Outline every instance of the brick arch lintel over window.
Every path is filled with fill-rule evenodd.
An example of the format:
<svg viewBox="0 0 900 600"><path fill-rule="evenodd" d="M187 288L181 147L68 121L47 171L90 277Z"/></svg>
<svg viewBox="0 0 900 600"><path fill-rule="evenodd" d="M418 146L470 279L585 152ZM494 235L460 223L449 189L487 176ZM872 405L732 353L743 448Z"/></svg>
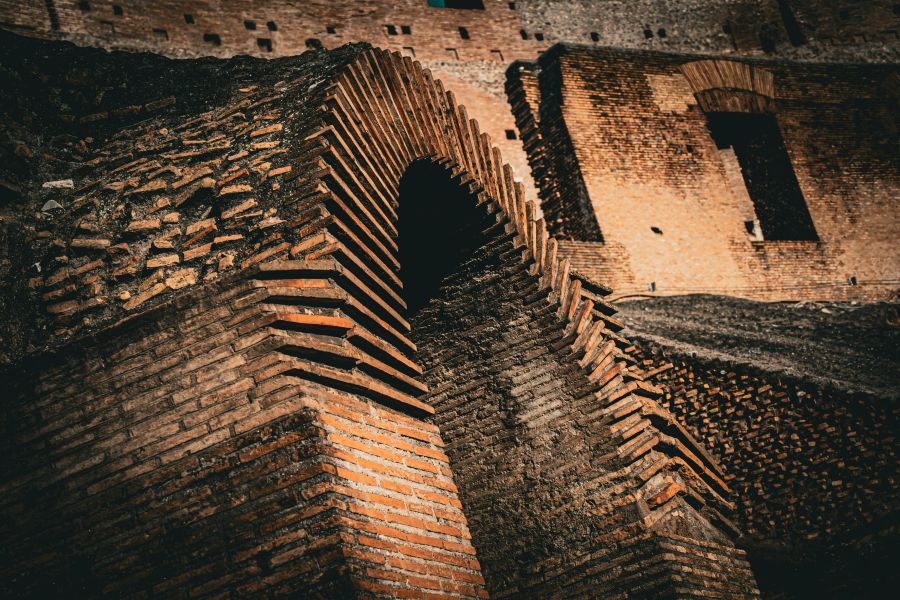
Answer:
<svg viewBox="0 0 900 600"><path fill-rule="evenodd" d="M775 85L774 76L770 71L741 62L725 60L700 60L681 65L681 71L693 92L700 108L707 113L732 112L760 113L775 113Z"/></svg>

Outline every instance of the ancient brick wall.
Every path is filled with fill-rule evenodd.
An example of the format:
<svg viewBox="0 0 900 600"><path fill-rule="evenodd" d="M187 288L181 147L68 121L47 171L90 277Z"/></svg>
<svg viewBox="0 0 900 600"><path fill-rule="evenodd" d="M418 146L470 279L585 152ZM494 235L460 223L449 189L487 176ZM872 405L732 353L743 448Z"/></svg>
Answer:
<svg viewBox="0 0 900 600"><path fill-rule="evenodd" d="M897 555L890 538L896 534L897 480L896 434L899 414L890 399L819 386L787 375L763 371L746 364L725 363L707 358L692 357L643 339L633 353L649 379L665 389L664 404L716 456L726 470L738 507L735 517L740 524L764 593L777 597L797 598L830 597L873 597L881 594L896 577L885 567Z"/></svg>
<svg viewBox="0 0 900 600"><path fill-rule="evenodd" d="M691 57L624 51L561 47L540 59L538 78L515 66L509 70L511 92L539 85L539 129L531 125L533 106L523 100L524 94L513 95L515 113L528 148L532 137L540 136L544 153L530 152L544 207L556 236L573 240L560 246L579 269L612 286L618 296L636 293L720 293L768 299L807 298L876 298L888 296L897 285L900 262L890 231L896 229L898 215L892 203L899 185L896 140L888 131L897 104L884 83L892 80L894 67L795 65L761 62L728 64L753 66L742 76L751 82L753 69L762 69L773 81L746 95L727 91L728 98L741 100L733 109L725 106L732 100L698 91L704 76L686 70L686 64L710 64ZM764 239L757 229L760 215L742 180L741 167L732 151L719 149L711 134L707 113L729 110L754 111L758 108L774 117L818 240ZM589 234L585 210L591 208L601 235ZM765 93L773 94L774 108L761 101ZM718 86L736 89L743 85L737 81Z"/></svg>
<svg viewBox="0 0 900 600"><path fill-rule="evenodd" d="M364 399L286 375L285 356L273 351L279 329L257 325L272 297L263 282L229 281L189 295L67 350L65 354L27 362L5 375L19 383L4 409L4 528L3 593L20 597L89 597L135 595L217 597L229 591L239 597L259 597L260 593L346 596L361 591L382 592L386 582L409 590L430 587L478 597L481 578L436 426ZM381 569L370 564L375 549ZM380 536L403 538L393 544Z"/></svg>
<svg viewBox="0 0 900 600"><path fill-rule="evenodd" d="M79 73L82 52L95 64L96 84L84 73L67 131L56 147L65 159L73 136L79 158L53 172L75 180L65 193L29 180L7 227L41 242L19 248L23 256L3 262L2 276L33 301L34 313L16 314L12 328L23 342L3 349L24 381L4 420L27 468L5 473L8 533L25 551L6 557L12 591L37 594L71 580L87 594L256 595L305 592L312 595L479 597L488 589L548 595L565 584L582 597L597 589L663 598L713 588L724 598L756 598L756 585L727 518L729 490L715 461L655 402L660 392L634 371L605 289L573 276L499 151L440 83L406 57L360 47L314 52L294 59L175 62L151 55L116 55L6 37L32 51L26 72L42 82L7 110L38 118L46 95L56 100L55 76L67 81ZM462 270L449 288L488 299L491 277L508 280L495 316L452 294L444 306L487 320L464 335L439 301L421 308L421 350L411 339L416 276L407 282L398 201L434 207L439 189L459 191L453 210L481 242L471 246L478 275ZM478 381L485 398L500 388L511 404L482 403L478 430L455 418L466 375L449 373L434 360L455 355L475 369L498 369L497 381ZM162 102L151 115L126 92L167 87L195 68L207 83ZM524 446L506 434L491 454L478 439L500 423L520 436L524 424L534 437ZM433 169L420 192L404 198L402 181L421 164ZM582 456L547 452L556 424L573 423L559 444L585 450ZM486 503L481 475L508 469L517 476L499 479L489 493L511 501ZM507 343L498 361L481 363L477 345ZM542 414L540 397L553 391L559 414ZM68 556L81 556L83 579L67 571ZM492 562L484 585L476 550ZM492 524L522 522L524 536ZM242 528L229 525L236 514L253 523ZM439 259L440 250L426 247L418 256ZM530 491L539 503L515 504ZM74 135L95 132L90 145ZM60 206L41 205L49 192ZM425 243L439 237L423 228Z"/></svg>
<svg viewBox="0 0 900 600"><path fill-rule="evenodd" d="M0 26L23 34L62 37L85 45L157 52L171 56L227 56L246 54L265 57L295 55L313 47L333 48L346 43L364 41L414 57L446 83L500 147L530 199L536 198L526 156L517 137L515 124L503 96L503 71L512 60L531 60L557 42L689 52L760 54L766 52L792 58L838 60L898 60L900 17L889 0L847 3L837 6L827 2L667 0L596 2L581 0L518 0L485 0L478 9L437 8L424 0L364 3L348 0L290 2L285 0L210 2L190 0L165 0L149 3L136 0L0 0ZM803 42L794 46L780 5L790 6Z"/></svg>

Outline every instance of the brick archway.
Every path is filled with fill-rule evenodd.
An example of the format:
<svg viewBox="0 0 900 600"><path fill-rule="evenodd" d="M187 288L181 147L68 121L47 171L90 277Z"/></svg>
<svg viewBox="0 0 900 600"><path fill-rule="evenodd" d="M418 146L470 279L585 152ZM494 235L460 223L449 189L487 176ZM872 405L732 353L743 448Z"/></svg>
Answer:
<svg viewBox="0 0 900 600"><path fill-rule="evenodd" d="M46 320L58 327L43 340L64 360L28 363L8 421L23 424L6 449L23 460L23 470L6 474L11 490L4 512L22 551L7 560L17 593L41 590L41 580L76 563L97 594L257 594L483 597L487 591L547 596L563 588L582 596L628 593L660 598L711 590L721 598L755 597L755 583L727 518L729 491L715 462L654 400L660 391L646 383L623 351L628 347L602 286L573 275L496 149L441 84L409 58L354 46L333 54L313 53L264 77L235 84L227 105L185 114L175 100L149 104L140 110L174 109L141 129L118 132L92 163L98 175L80 192L98 199L76 206L78 219L95 204L97 224L127 202L135 219L127 225L110 220L108 239L69 237L56 246L83 252L117 249L78 267L95 273L65 292L102 288L122 303L52 299ZM398 214L403 176L424 160L442 172L438 183L461 191L490 233L476 251L488 276L458 279L463 294L460 307L482 321L461 329L431 304L411 318L404 299ZM159 238L159 207L179 206L180 234ZM466 390L484 391L488 400L471 420L454 417L477 401ZM54 272L32 284L43 292L61 277ZM446 329L447 344L415 343ZM26 425L41 422L52 405L52 424L31 432ZM486 443L492 430L505 436L498 448ZM70 522L80 523L78 532L57 535ZM46 492L55 485L72 491L64 497ZM231 68L246 78L247 64L235 61ZM137 285L130 278L143 270L153 272ZM227 234L240 214L242 234ZM230 249L228 257L211 254L219 245ZM487 379L465 375L468 366ZM502 313L490 304L502 297Z"/></svg>

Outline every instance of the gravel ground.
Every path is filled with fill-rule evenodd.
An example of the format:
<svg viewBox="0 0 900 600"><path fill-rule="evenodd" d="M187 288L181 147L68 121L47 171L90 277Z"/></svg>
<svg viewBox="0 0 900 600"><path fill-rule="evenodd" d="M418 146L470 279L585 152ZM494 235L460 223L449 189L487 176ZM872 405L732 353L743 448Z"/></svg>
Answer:
<svg viewBox="0 0 900 600"><path fill-rule="evenodd" d="M627 301L618 304L627 327L626 332L633 340L654 342L672 353L753 365L760 370L783 373L822 385L852 392L861 392L900 400L900 305L881 303L872 304L807 302L765 303L721 296L691 295Z"/></svg>

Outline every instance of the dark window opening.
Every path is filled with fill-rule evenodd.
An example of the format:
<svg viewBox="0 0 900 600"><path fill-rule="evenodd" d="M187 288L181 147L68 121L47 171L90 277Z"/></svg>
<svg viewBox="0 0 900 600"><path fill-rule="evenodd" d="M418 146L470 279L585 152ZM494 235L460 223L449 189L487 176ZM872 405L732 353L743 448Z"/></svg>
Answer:
<svg viewBox="0 0 900 600"><path fill-rule="evenodd" d="M845 20L845 21L850 19L850 15L848 10L842 10L839 12L839 16L841 20Z"/></svg>
<svg viewBox="0 0 900 600"><path fill-rule="evenodd" d="M402 25L401 28L401 33L404 35L411 35L411 26L407 25Z"/></svg>
<svg viewBox="0 0 900 600"><path fill-rule="evenodd" d="M732 34L732 27L730 23L724 23L722 27L723 33L728 34Z"/></svg>
<svg viewBox="0 0 900 600"><path fill-rule="evenodd" d="M776 49L775 41L773 37L767 32L762 32L759 37L762 50L766 53L774 53Z"/></svg>
<svg viewBox="0 0 900 600"><path fill-rule="evenodd" d="M122 16L123 14L123 8L119 5L113 5L113 14L117 16Z"/></svg>
<svg viewBox="0 0 900 600"><path fill-rule="evenodd" d="M656 292L657 290L656 282L655 281L647 284L647 291L652 292Z"/></svg>
<svg viewBox="0 0 900 600"><path fill-rule="evenodd" d="M251 20L246 20L245 19L244 24L245 29L250 30L256 30L256 25L255 21Z"/></svg>
<svg viewBox="0 0 900 600"><path fill-rule="evenodd" d="M667 37L667 33L665 29L663 28L659 28L657 32L658 37L662 38L666 38Z"/></svg>
<svg viewBox="0 0 900 600"><path fill-rule="evenodd" d="M88 1L82 1L78 3L78 7L82 12L86 12L91 11L91 7Z"/></svg>
<svg viewBox="0 0 900 600"><path fill-rule="evenodd" d="M276 23L273 21L268 21L266 25L268 30L273 32L278 30Z"/></svg>
<svg viewBox="0 0 900 600"><path fill-rule="evenodd" d="M892 8L894 14L900 16L900 4L894 4Z"/></svg>
<svg viewBox="0 0 900 600"><path fill-rule="evenodd" d="M805 44L806 40L803 34L799 23L796 18L793 9L788 0L778 0L779 9L784 26L791 44L796 47Z"/></svg>
<svg viewBox="0 0 900 600"><path fill-rule="evenodd" d="M194 24L194 18L192 14L184 14L184 17L185 23L190 24Z"/></svg>
<svg viewBox="0 0 900 600"><path fill-rule="evenodd" d="M458 29L460 37L465 40L471 39L468 30L464 27L459 27Z"/></svg>
<svg viewBox="0 0 900 600"><path fill-rule="evenodd" d="M326 29L326 33L331 34L335 34L337 33L336 28L335 26L327 26Z"/></svg>
<svg viewBox="0 0 900 600"><path fill-rule="evenodd" d="M221 37L217 34L206 33L203 37L204 42L210 43L216 46L221 46Z"/></svg>
<svg viewBox="0 0 900 600"><path fill-rule="evenodd" d="M428 0L428 5L437 8L460 9L484 9L484 4L482 0Z"/></svg>
<svg viewBox="0 0 900 600"><path fill-rule="evenodd" d="M505 132L506 139L511 140L515 140L517 136L515 130L507 129Z"/></svg>
<svg viewBox="0 0 900 600"><path fill-rule="evenodd" d="M653 32L649 28L644 30L644 35L645 39L649 39L653 38Z"/></svg>
<svg viewBox="0 0 900 600"><path fill-rule="evenodd" d="M853 286L854 286L858 285L858 281L856 276L850 275L852 276L849 276L847 281L848 285Z"/></svg>
<svg viewBox="0 0 900 600"><path fill-rule="evenodd" d="M525 40L529 39L528 33L524 30L520 30L520 35L523 40Z"/></svg>
<svg viewBox="0 0 900 600"><path fill-rule="evenodd" d="M751 220L747 221L744 221L744 225L746 230L749 235L754 235L756 229L755 225L755 221Z"/></svg>
<svg viewBox="0 0 900 600"><path fill-rule="evenodd" d="M260 49L266 52L272 52L273 47L271 39L265 38L257 38L257 44Z"/></svg>
<svg viewBox="0 0 900 600"><path fill-rule="evenodd" d="M514 2L509 2L509 9L512 10L516 10L516 3Z"/></svg>
<svg viewBox="0 0 900 600"><path fill-rule="evenodd" d="M662 231L659 227L654 226L650 226L652 227L650 228L653 233L658 235L662 235L663 232Z"/></svg>
<svg viewBox="0 0 900 600"><path fill-rule="evenodd" d="M791 163L775 117L769 114L755 113L710 113L708 117L709 128L718 148L723 149L732 148L739 164L747 191L752 201L764 238L770 240L818 240L808 209Z"/></svg>
<svg viewBox="0 0 900 600"><path fill-rule="evenodd" d="M160 40L168 40L168 35L166 30L164 29L153 29L153 32L155 39Z"/></svg>
<svg viewBox="0 0 900 600"><path fill-rule="evenodd" d="M312 49L323 49L324 47L322 43L319 39L315 38L310 38L305 41L305 47Z"/></svg>
<svg viewBox="0 0 900 600"><path fill-rule="evenodd" d="M396 35L398 34L396 26L392 25L385 25L386 31L388 35Z"/></svg>
<svg viewBox="0 0 900 600"><path fill-rule="evenodd" d="M538 32L534 34L534 39L537 41L542 41L544 40L544 36L543 33Z"/></svg>
<svg viewBox="0 0 900 600"><path fill-rule="evenodd" d="M493 219L464 188L451 182L447 171L432 163L418 162L412 164L401 180L399 188L399 236L398 241L404 299L408 308L408 315L412 316L438 294L446 278L454 273L481 248L485 241L484 231L490 228Z"/></svg>
<svg viewBox="0 0 900 600"><path fill-rule="evenodd" d="M591 32L590 35L591 40L594 42L598 42L600 38L599 33L595 32Z"/></svg>

